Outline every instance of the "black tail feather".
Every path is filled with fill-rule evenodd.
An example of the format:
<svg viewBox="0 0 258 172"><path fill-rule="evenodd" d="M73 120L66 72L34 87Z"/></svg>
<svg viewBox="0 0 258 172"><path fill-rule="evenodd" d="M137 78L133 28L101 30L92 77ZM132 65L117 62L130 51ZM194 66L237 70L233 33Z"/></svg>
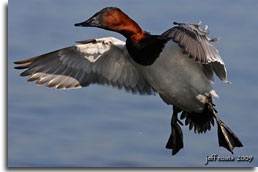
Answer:
<svg viewBox="0 0 258 172"><path fill-rule="evenodd" d="M211 129L211 125L214 126L214 121L213 117L211 113L206 109L201 113L191 113L185 112L185 111L181 113L181 117L180 118L181 120L185 118L185 125L189 125L189 130L195 129L194 130L194 132L197 133L205 133L206 131Z"/></svg>

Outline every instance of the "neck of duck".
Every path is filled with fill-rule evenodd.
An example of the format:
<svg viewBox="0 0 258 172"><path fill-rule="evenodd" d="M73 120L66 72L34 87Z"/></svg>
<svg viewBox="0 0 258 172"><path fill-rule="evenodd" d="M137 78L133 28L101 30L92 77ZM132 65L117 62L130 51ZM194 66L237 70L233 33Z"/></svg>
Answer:
<svg viewBox="0 0 258 172"><path fill-rule="evenodd" d="M145 31L141 29L139 25L134 21L128 17L123 23L122 22L118 28L118 32L135 43L137 43L142 39L145 37Z"/></svg>

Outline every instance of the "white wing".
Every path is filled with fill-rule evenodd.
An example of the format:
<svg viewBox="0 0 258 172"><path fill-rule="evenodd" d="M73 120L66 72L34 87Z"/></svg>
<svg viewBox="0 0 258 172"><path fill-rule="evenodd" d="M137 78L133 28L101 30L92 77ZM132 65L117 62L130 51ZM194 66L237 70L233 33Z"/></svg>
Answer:
<svg viewBox="0 0 258 172"><path fill-rule="evenodd" d="M194 24L178 23L174 22L174 24L179 25L170 29L161 35L168 39L171 39L179 45L184 51L184 53L189 54L189 57L193 59L198 62L203 64L203 70L207 77L211 80L213 80L213 72L217 73L216 74L221 80L226 81L227 75L225 65L221 57L220 56L218 50L209 42L213 42L217 40L217 38L211 39L208 36L207 25L204 30L199 29L200 23L198 24Z"/></svg>
<svg viewBox="0 0 258 172"><path fill-rule="evenodd" d="M92 84L111 85L118 88L124 88L132 93L149 94L149 95L155 93L151 86L147 83L141 74L133 64L129 56L125 47L125 42L119 40L111 37L106 38L95 39L79 42L80 44L52 52L36 57L21 61L14 62L19 65L14 68L17 69L28 69L21 74L21 76L30 76L29 81L36 81L36 84L41 85L45 84L48 87L54 87L58 89L79 88Z"/></svg>

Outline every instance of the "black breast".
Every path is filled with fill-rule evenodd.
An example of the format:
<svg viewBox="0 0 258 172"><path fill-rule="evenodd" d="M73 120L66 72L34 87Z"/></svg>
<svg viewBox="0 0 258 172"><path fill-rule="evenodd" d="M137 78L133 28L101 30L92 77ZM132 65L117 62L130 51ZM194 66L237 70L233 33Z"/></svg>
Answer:
<svg viewBox="0 0 258 172"><path fill-rule="evenodd" d="M162 51L162 50L167 42L167 40L157 35L146 35L144 38L139 41L140 42L135 43L129 39L126 40L126 46L129 53L133 60L137 63L144 66L152 65L159 56Z"/></svg>

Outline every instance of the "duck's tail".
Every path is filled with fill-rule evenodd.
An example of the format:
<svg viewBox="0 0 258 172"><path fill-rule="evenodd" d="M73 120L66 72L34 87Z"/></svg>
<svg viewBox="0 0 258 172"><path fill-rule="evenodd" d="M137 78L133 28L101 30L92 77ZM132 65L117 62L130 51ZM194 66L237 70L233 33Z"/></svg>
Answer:
<svg viewBox="0 0 258 172"><path fill-rule="evenodd" d="M181 120L185 119L185 126L189 125L189 130L192 130L193 128L194 133L205 133L206 131L211 129L211 125L214 126L214 119L212 114L208 111L207 112L207 108L206 107L202 113L191 113L183 111L180 118Z"/></svg>

